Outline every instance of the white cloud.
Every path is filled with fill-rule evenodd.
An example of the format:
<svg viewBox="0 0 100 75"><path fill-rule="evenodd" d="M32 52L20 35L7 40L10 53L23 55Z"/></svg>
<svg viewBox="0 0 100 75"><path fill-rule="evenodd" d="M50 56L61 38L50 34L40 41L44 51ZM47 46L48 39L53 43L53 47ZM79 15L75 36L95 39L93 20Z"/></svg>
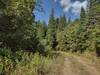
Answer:
<svg viewBox="0 0 100 75"><path fill-rule="evenodd" d="M85 0L82 2L78 0L76 0L73 2L70 1L72 0L60 0L60 2L61 6L65 7L63 8L64 12L68 12L71 8L72 13L77 14L79 14L81 9L82 6L86 11L87 6L87 2L88 4L87 0ZM58 0L54 0L56 1Z"/></svg>
<svg viewBox="0 0 100 75"><path fill-rule="evenodd" d="M60 0L60 4L64 7L64 11L68 12L71 5L71 1L69 0Z"/></svg>
<svg viewBox="0 0 100 75"><path fill-rule="evenodd" d="M86 11L87 5L87 1L82 2L78 1L77 1L73 3L72 4L72 12L78 14L76 13L80 13L81 9L82 6Z"/></svg>
<svg viewBox="0 0 100 75"><path fill-rule="evenodd" d="M68 12L71 6L71 0L61 0L60 3L64 8L64 11L67 12Z"/></svg>

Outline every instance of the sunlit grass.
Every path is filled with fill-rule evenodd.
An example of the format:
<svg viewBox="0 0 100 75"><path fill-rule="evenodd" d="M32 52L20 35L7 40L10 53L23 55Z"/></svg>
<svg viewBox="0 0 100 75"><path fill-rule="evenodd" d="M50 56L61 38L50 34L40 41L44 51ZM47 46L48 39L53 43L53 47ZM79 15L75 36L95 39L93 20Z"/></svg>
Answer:
<svg viewBox="0 0 100 75"><path fill-rule="evenodd" d="M3 55L5 56L0 55L0 74L11 75L61 75L60 71L63 66L64 58L62 55L54 53L53 55L53 53L49 54L46 56L44 56L38 53L34 53L19 51L17 51L13 56L11 52L10 54L11 54L10 56L7 52L8 56ZM7 50L9 51L9 49L4 49Z"/></svg>

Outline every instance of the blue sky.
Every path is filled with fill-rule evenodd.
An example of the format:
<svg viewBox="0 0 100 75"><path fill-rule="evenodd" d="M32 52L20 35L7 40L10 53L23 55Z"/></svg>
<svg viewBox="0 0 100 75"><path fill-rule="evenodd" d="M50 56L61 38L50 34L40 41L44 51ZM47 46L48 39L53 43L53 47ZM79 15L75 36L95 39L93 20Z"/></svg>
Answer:
<svg viewBox="0 0 100 75"><path fill-rule="evenodd" d="M55 17L60 17L62 15L66 15L66 18L70 18L69 17L73 20L79 18L80 12L81 7L82 7L86 10L88 2L86 1L88 0L39 0L42 1L41 6L45 12L42 12L34 11L35 15L35 20L37 21L41 20L39 21L45 21L47 23L49 19L50 14L53 7L55 13Z"/></svg>

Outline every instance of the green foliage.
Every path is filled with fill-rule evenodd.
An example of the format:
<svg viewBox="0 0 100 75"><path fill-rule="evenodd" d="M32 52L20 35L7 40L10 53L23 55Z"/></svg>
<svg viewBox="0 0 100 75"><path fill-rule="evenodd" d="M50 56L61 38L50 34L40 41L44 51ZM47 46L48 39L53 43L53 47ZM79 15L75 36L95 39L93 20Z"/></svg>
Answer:
<svg viewBox="0 0 100 75"><path fill-rule="evenodd" d="M95 31L93 30L96 30L98 24L99 25L100 24L99 20L100 21L99 17L100 15L98 12L100 11L96 10L100 8L98 7L100 3L97 2L97 0L90 0L90 6L88 14L87 12L86 14L83 8L81 10L80 26L78 30L76 35L77 37L77 46L78 50L80 50L82 52L87 51L85 50L92 51L96 51L96 47L97 45L95 40L93 40L97 38L95 37L99 35L98 34L94 35Z"/></svg>
<svg viewBox="0 0 100 75"><path fill-rule="evenodd" d="M34 54L30 54L30 55L26 53L21 57L23 58L19 63L18 61L16 67L15 71L12 72L11 75L17 75L18 72L19 74L20 75L33 75L46 74L44 73L48 71L50 66L49 65L53 62L48 58L44 58L46 57L41 56L37 53L33 55ZM25 59L25 57L26 57L26 58Z"/></svg>
<svg viewBox="0 0 100 75"><path fill-rule="evenodd" d="M0 53L3 52L5 53L5 51L9 53L6 54L9 56L5 56L0 54L0 75L19 75L17 74L22 75L48 75L46 74L51 75L53 75L57 73L58 73L55 69L54 71L55 66L57 68L60 68L61 67L59 61L62 62L61 60L63 60L61 56L61 59L58 59L58 56L54 55L56 54L52 54L52 56L48 54L46 57L41 55L40 53L35 53L35 54L31 52L29 52L21 51L21 50L16 52L16 53L13 54L10 49L0 49ZM59 63L59 65L55 65L57 64ZM54 57L56 56L56 58ZM54 66L52 66L53 64Z"/></svg>
<svg viewBox="0 0 100 75"><path fill-rule="evenodd" d="M87 15L85 10L83 9L85 8L81 8L80 19L80 25L76 32L75 37L76 35L76 50L80 50L78 51L81 52L81 53L85 51L88 45L87 42L89 35L88 31L87 30L87 25L86 24L88 20L87 19Z"/></svg>
<svg viewBox="0 0 100 75"><path fill-rule="evenodd" d="M55 51L65 51L78 52L82 53L86 51L91 52L96 52L97 56L100 56L100 2L97 1L99 0L90 0L90 4L88 12L87 12L82 8L81 7L80 20L75 20L73 23L69 18L67 22L66 19L65 15L60 17L61 18L55 18L53 9L52 11L49 19L48 26L45 25L47 24L40 22L35 22L35 16L33 16L32 12L35 8L36 4L35 0L7 0L7 2L3 1L5 0L0 0L0 74L3 75L18 75L16 74L23 75L51 75L53 74L49 72L51 72L51 65L55 62L56 53L58 53ZM53 55L51 50L55 50ZM53 72L55 72L56 71L53 69L54 71L52 71ZM54 73L53 73L54 75L56 74Z"/></svg>
<svg viewBox="0 0 100 75"><path fill-rule="evenodd" d="M47 29L46 28L46 24L44 23L38 22L37 25L37 37L41 40L45 38L46 37L46 33Z"/></svg>
<svg viewBox="0 0 100 75"><path fill-rule="evenodd" d="M7 57L9 58L12 54L12 53L10 49L6 49L0 48L0 56Z"/></svg>
<svg viewBox="0 0 100 75"><path fill-rule="evenodd" d="M0 63L0 75L2 73L3 69L3 65L4 64ZM0 59L0 61L1 61L1 60Z"/></svg>
<svg viewBox="0 0 100 75"><path fill-rule="evenodd" d="M48 26L47 35L47 41L50 48L53 49L56 47L56 31L57 27L56 24L57 26L56 21L54 15L54 11L52 9L52 11L49 22Z"/></svg>
<svg viewBox="0 0 100 75"><path fill-rule="evenodd" d="M100 26L98 25L97 24L93 30L93 34L92 32L94 44L94 49L96 52L98 57L99 55L100 57L100 34L99 36L100 32Z"/></svg>
<svg viewBox="0 0 100 75"><path fill-rule="evenodd" d="M66 27L64 30L64 31L57 33L58 34L57 37L58 46L57 47L58 50L61 50L64 51L62 50L66 51L70 51L71 49L71 51L75 50L76 46L76 39L75 34L79 26L79 22L77 21L75 22L74 22Z"/></svg>
<svg viewBox="0 0 100 75"><path fill-rule="evenodd" d="M66 28L67 23L65 15L61 17L58 25L58 29L61 31L64 30L65 26Z"/></svg>
<svg viewBox="0 0 100 75"><path fill-rule="evenodd" d="M2 47L11 48L12 50L15 49L13 50L22 49L26 50L28 49L30 50L37 49L37 45L39 42L36 36L36 35L35 31L36 33L34 26L35 26L34 19L35 18L32 14L33 9L34 10L36 2L35 4L35 0L29 0L31 1L25 0L10 0L5 4L5 8L3 9L2 9L1 13L2 11L2 16L0 18L0 44L1 42L0 46Z"/></svg>

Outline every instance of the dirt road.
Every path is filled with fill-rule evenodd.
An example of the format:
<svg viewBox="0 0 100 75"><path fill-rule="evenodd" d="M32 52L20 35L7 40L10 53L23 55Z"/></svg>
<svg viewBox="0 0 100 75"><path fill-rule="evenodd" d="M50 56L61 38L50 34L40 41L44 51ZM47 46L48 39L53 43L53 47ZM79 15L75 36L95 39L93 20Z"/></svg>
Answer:
<svg viewBox="0 0 100 75"><path fill-rule="evenodd" d="M83 59L77 56L72 55L74 56L69 55L71 56L66 56L65 59L64 63L64 67L62 71L62 75L100 75L100 72L91 64L90 64L87 62L83 60L81 60Z"/></svg>

